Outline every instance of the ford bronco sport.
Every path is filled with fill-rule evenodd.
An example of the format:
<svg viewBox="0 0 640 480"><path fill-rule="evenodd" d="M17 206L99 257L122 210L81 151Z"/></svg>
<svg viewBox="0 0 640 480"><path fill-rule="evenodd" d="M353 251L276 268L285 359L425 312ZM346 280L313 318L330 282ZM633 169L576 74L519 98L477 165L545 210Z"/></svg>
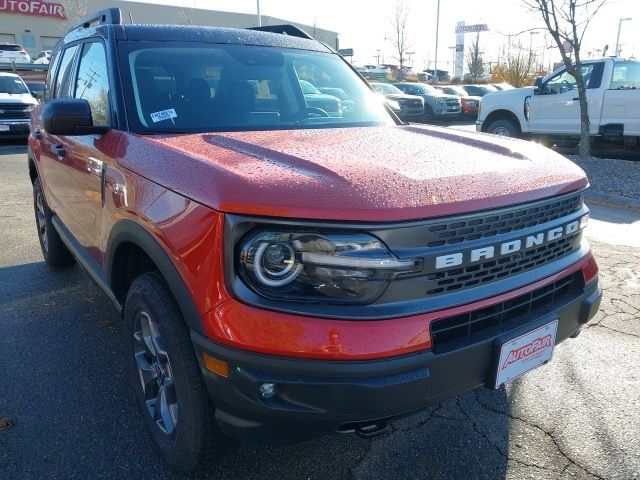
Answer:
<svg viewBox="0 0 640 480"><path fill-rule="evenodd" d="M119 9L103 11L71 29L53 52L44 101L32 114L28 154L38 235L46 263L55 268L78 262L112 302L124 320L131 382L153 441L171 467L191 471L212 448L212 437L222 434L257 442L293 442L338 431L370 436L384 431L387 421L480 386L494 388L549 360L555 344L577 334L598 308L600 297L595 260L583 235L588 215L582 196L588 182L581 170L552 151L531 143L476 133L402 124L354 69L331 49L291 26L245 29L121 24ZM321 88L340 88L350 99L352 108L331 114L305 102L302 80Z"/></svg>

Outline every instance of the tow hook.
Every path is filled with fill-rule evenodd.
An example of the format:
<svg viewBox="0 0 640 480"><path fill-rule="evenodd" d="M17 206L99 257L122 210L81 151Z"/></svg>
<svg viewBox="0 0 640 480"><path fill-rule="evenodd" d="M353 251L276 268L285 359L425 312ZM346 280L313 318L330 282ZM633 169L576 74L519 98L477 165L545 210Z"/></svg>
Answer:
<svg viewBox="0 0 640 480"><path fill-rule="evenodd" d="M363 423L360 424L354 429L358 436L365 439L369 439L380 435L386 431L388 427L388 422L385 420L378 420L378 421Z"/></svg>

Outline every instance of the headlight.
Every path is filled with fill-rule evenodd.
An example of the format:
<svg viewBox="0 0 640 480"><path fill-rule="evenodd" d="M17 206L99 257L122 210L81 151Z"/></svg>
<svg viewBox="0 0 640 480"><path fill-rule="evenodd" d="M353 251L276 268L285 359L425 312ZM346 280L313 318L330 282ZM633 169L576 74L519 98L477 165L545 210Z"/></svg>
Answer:
<svg viewBox="0 0 640 480"><path fill-rule="evenodd" d="M411 259L398 259L375 237L365 234L324 234L308 232L270 232L257 233L240 242L237 252L237 266L240 277L246 285L264 297L281 300L310 301L335 303L366 304L375 301L397 275L416 271L419 267L418 261Z"/></svg>
<svg viewBox="0 0 640 480"><path fill-rule="evenodd" d="M30 112L33 111L36 105L30 104L32 105L28 105L25 109L26 112Z"/></svg>
<svg viewBox="0 0 640 480"><path fill-rule="evenodd" d="M436 100L436 105L444 105L445 103L445 101L440 99L441 100Z"/></svg>
<svg viewBox="0 0 640 480"><path fill-rule="evenodd" d="M393 110L397 111L401 110L400 104L396 101L388 99L387 98L386 102L389 107Z"/></svg>

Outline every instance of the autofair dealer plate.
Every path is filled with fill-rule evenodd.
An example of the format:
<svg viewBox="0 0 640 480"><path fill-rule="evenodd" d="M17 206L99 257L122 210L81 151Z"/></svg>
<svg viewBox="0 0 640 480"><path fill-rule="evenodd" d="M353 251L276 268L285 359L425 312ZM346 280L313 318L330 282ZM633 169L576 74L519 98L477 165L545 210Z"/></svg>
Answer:
<svg viewBox="0 0 640 480"><path fill-rule="evenodd" d="M552 357L556 336L558 324L558 319L554 320L534 330L513 339L507 341L501 346L497 370L495 385L496 389L505 383L513 380L537 367L548 362Z"/></svg>

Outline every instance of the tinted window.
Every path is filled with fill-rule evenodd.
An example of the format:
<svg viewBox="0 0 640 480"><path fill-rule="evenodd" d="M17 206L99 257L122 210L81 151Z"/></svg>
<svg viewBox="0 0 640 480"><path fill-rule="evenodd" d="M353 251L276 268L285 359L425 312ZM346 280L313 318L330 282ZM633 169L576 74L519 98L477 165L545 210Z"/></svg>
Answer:
<svg viewBox="0 0 640 480"><path fill-rule="evenodd" d="M62 57L56 78L55 88L53 94L53 98L65 98L70 97L69 89L69 85L73 63L72 60L77 49L76 45L65 50Z"/></svg>
<svg viewBox="0 0 640 480"><path fill-rule="evenodd" d="M19 45L4 44L0 45L0 50L5 51L21 51L22 49L23 48Z"/></svg>
<svg viewBox="0 0 640 480"><path fill-rule="evenodd" d="M199 44L166 46L156 43L132 42L127 45L124 41L120 50L124 74L123 82L134 131L151 132L178 132L312 128L389 123L393 122L379 97L373 94L366 85L337 55L290 49L236 45ZM322 89L340 89L349 99L348 109L343 106L340 99L330 94L322 93Z"/></svg>
<svg viewBox="0 0 640 480"><path fill-rule="evenodd" d="M98 42L92 42L84 45L79 65L75 88L75 98L79 98L86 99L90 105L94 124L97 125L109 125L109 88L107 72L106 56L103 44Z"/></svg>

